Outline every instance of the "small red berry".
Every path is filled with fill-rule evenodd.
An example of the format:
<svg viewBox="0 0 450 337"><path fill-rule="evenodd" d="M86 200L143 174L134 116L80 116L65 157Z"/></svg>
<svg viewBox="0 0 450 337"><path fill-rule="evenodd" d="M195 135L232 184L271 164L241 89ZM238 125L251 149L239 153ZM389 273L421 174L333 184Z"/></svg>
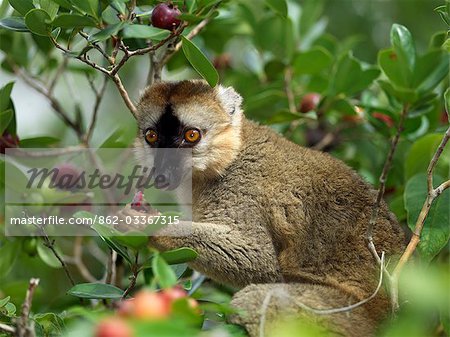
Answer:
<svg viewBox="0 0 450 337"><path fill-rule="evenodd" d="M5 154L5 149L8 148L14 148L18 147L19 143L19 139L17 135L11 135L9 132L5 131L4 132L2 136L0 136L0 153Z"/></svg>
<svg viewBox="0 0 450 337"><path fill-rule="evenodd" d="M183 289L180 287L174 287L172 288L166 289L161 292L162 295L171 301L177 300L178 299L187 297L187 292Z"/></svg>
<svg viewBox="0 0 450 337"><path fill-rule="evenodd" d="M168 317L170 313L171 309L170 307L171 305L170 301L159 293L144 290L140 292L135 296L134 303L134 317L141 319L163 319Z"/></svg>
<svg viewBox="0 0 450 337"><path fill-rule="evenodd" d="M157 5L154 9L152 13L151 20L152 25L155 27L172 31L176 29L181 23L181 20L178 19L178 17L181 13L177 6L170 3L164 3Z"/></svg>
<svg viewBox="0 0 450 337"><path fill-rule="evenodd" d="M130 326L126 322L119 318L107 318L99 323L96 329L95 333L95 337L133 337L133 332Z"/></svg>
<svg viewBox="0 0 450 337"><path fill-rule="evenodd" d="M313 93L308 93L303 96L301 102L300 101L299 111L302 113L306 113L310 111L316 110L321 99L321 95L318 93Z"/></svg>
<svg viewBox="0 0 450 337"><path fill-rule="evenodd" d="M375 118L381 121L390 128L394 126L394 123L391 117L385 114L379 112L375 112L371 115Z"/></svg>

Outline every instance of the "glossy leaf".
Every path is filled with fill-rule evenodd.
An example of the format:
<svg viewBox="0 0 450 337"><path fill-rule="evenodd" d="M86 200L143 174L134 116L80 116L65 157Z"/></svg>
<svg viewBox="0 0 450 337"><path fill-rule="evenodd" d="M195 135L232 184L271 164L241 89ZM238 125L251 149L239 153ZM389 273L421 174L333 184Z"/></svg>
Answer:
<svg viewBox="0 0 450 337"><path fill-rule="evenodd" d="M379 70L374 68L362 69L362 64L349 53L348 53L339 60L336 72L333 77L331 84L331 91L335 94L343 93L347 95L352 95L368 87L380 74Z"/></svg>
<svg viewBox="0 0 450 337"><path fill-rule="evenodd" d="M41 241L37 246L37 251L40 258L47 266L54 268L61 268L62 266L60 262L56 257L50 248L46 247ZM55 245L54 248L57 252L59 256L63 256L60 250Z"/></svg>
<svg viewBox="0 0 450 337"><path fill-rule="evenodd" d="M83 284L78 284L71 288L67 293L70 295L75 296L80 298L91 299L121 299L123 295L123 290L110 284L98 283L81 283Z"/></svg>
<svg viewBox="0 0 450 337"><path fill-rule="evenodd" d="M302 117L301 115L297 113L293 113L288 110L283 110L276 113L266 121L269 124L286 123L291 122L295 120L301 119Z"/></svg>
<svg viewBox="0 0 450 337"><path fill-rule="evenodd" d="M332 61L332 57L329 52L325 49L321 47L314 47L314 48L296 55L293 60L294 72L296 75L305 74L314 74L326 69L331 65Z"/></svg>
<svg viewBox="0 0 450 337"><path fill-rule="evenodd" d="M410 82L415 68L416 60L416 53L413 39L410 32L407 28L403 26L398 24L394 24L391 29L391 43L399 61L400 69L406 79Z"/></svg>
<svg viewBox="0 0 450 337"><path fill-rule="evenodd" d="M9 124L13 118L13 110L12 112L11 108L0 113L0 134L4 134L3 133L9 125Z"/></svg>
<svg viewBox="0 0 450 337"><path fill-rule="evenodd" d="M8 296L5 298L0 300L0 308L4 307L10 300L10 296Z"/></svg>
<svg viewBox="0 0 450 337"><path fill-rule="evenodd" d="M399 101L405 103L413 103L417 101L418 99L418 95L416 91L412 89L398 87L394 87L391 83L383 80L378 80L378 83L383 90L384 91L385 91L388 96L392 96L393 97Z"/></svg>
<svg viewBox="0 0 450 337"><path fill-rule="evenodd" d="M97 26L95 20L90 17L72 14L63 13L55 18L52 22L52 26L57 27L65 28L86 27L93 27Z"/></svg>
<svg viewBox="0 0 450 337"><path fill-rule="evenodd" d="M55 18L59 8L59 5L55 2L52 0L39 0L40 6L40 8L47 12L52 20Z"/></svg>
<svg viewBox="0 0 450 337"><path fill-rule="evenodd" d="M122 235L116 236L114 237L117 242L127 247L133 248L133 249L137 250L147 245L148 243L148 237L145 233L141 232L133 231L129 231L131 232L127 232Z"/></svg>
<svg viewBox="0 0 450 337"><path fill-rule="evenodd" d="M265 4L275 12L280 15L284 17L287 17L288 12L287 5L285 0L265 0Z"/></svg>
<svg viewBox="0 0 450 337"><path fill-rule="evenodd" d="M38 35L45 36L49 36L51 28L47 22L50 22L51 18L44 10L40 9L32 9L25 17L25 23L29 29L29 30Z"/></svg>
<svg viewBox="0 0 450 337"><path fill-rule="evenodd" d="M176 276L174 272L163 258L159 254L155 254L152 261L152 270L159 284L163 288L169 288L177 284L177 280Z"/></svg>
<svg viewBox="0 0 450 337"><path fill-rule="evenodd" d="M401 66L400 61L394 49L390 48L382 50L378 53L378 63L380 67L388 78L395 86L403 88L410 88L410 79L404 71L401 71Z"/></svg>
<svg viewBox="0 0 450 337"><path fill-rule="evenodd" d="M52 137L42 136L44 137L35 137L23 139L20 140L20 147L23 148L43 148L57 143L61 140L60 139Z"/></svg>
<svg viewBox="0 0 450 337"><path fill-rule="evenodd" d="M189 262L196 259L198 255L198 253L194 250L186 247L182 247L177 249L166 251L160 254L163 259L170 265L175 264L179 264Z"/></svg>
<svg viewBox="0 0 450 337"><path fill-rule="evenodd" d="M8 109L9 107L10 109L10 98L11 94L14 84L14 82L10 82L6 84L1 88L0 89L0 111L3 111Z"/></svg>
<svg viewBox="0 0 450 337"><path fill-rule="evenodd" d="M3 238L0 242L0 249L2 256L0 260L0 275L5 278L9 273L13 267L17 258L18 254L17 253L20 249L20 243L17 241L10 241Z"/></svg>
<svg viewBox="0 0 450 337"><path fill-rule="evenodd" d="M115 229L101 224L95 223L95 219L96 219L95 215L89 212L85 211L80 211L72 215L76 218L88 218L94 220L94 224L90 227L104 240L107 245L125 259L128 263L132 264L133 263L125 247L124 247L115 240L114 237L123 235Z"/></svg>
<svg viewBox="0 0 450 337"><path fill-rule="evenodd" d="M406 156L405 161L405 177L408 179L417 174L426 172L430 161L439 145L444 134L429 134L415 141ZM444 177L448 177L450 170L450 147L446 146L443 151L439 160L436 165L434 172Z"/></svg>
<svg viewBox="0 0 450 337"><path fill-rule="evenodd" d="M97 223L91 226L92 229L96 231L109 247L115 251L121 256L130 264L134 263L133 262L124 246L117 242L116 237L122 235L118 231L110 227L103 225ZM86 217L88 212L78 212L73 216L78 217Z"/></svg>
<svg viewBox="0 0 450 337"><path fill-rule="evenodd" d="M162 40L166 38L170 35L170 31L156 28L152 26L143 25L137 24L129 25L129 24L124 27L122 35L125 38L136 38L149 39L153 40L158 41Z"/></svg>
<svg viewBox="0 0 450 337"><path fill-rule="evenodd" d="M111 36L113 36L117 35L120 30L124 27L125 23L123 22L118 22L120 23L113 24L104 29L89 37L89 41L93 42L97 42L102 41L107 39Z"/></svg>
<svg viewBox="0 0 450 337"><path fill-rule="evenodd" d="M84 12L94 17L94 18L98 18L99 1L97 0L70 0L73 5L80 9Z"/></svg>
<svg viewBox="0 0 450 337"><path fill-rule="evenodd" d="M8 17L0 20L0 27L10 30L14 31L23 32L28 32L29 30L25 23L24 19L20 17Z"/></svg>
<svg viewBox="0 0 450 337"><path fill-rule="evenodd" d="M24 16L30 11L35 8L32 0L8 0L9 4L18 12L23 16Z"/></svg>
<svg viewBox="0 0 450 337"><path fill-rule="evenodd" d="M217 71L205 55L201 52L199 48L189 40L182 35L182 46L183 52L189 62L198 73L213 87L217 84L219 80L219 76Z"/></svg>
<svg viewBox="0 0 450 337"><path fill-rule="evenodd" d="M450 195L449 191L444 191L433 203L424 224L418 249L419 253L424 261L429 262L435 257L448 242L450 238ZM426 174L418 174L409 179L406 185L404 194L405 202L405 206L408 216L408 225L412 231L413 229L427 195L427 179ZM435 175L435 184L441 183L444 179Z"/></svg>
<svg viewBox="0 0 450 337"><path fill-rule="evenodd" d="M418 58L415 71L413 77L413 88L417 88L418 91L423 93L428 92L434 89L449 73L449 55L442 50L434 50Z"/></svg>

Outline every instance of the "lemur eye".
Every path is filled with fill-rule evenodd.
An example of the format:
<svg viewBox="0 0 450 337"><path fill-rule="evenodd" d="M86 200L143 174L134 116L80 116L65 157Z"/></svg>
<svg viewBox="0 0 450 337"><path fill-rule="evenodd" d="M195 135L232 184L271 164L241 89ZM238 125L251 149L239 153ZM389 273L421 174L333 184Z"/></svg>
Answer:
<svg viewBox="0 0 450 337"><path fill-rule="evenodd" d="M197 129L187 129L184 134L184 138L187 142L191 143L195 143L199 141L201 137L200 131Z"/></svg>
<svg viewBox="0 0 450 337"><path fill-rule="evenodd" d="M153 145L158 139L158 135L156 131L152 129L148 129L145 134L145 138L148 144Z"/></svg>

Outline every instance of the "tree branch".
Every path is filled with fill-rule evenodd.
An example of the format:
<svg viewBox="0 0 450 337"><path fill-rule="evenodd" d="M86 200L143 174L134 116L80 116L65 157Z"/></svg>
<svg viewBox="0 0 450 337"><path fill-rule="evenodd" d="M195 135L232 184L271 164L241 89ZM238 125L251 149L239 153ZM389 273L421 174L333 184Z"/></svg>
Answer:
<svg viewBox="0 0 450 337"><path fill-rule="evenodd" d="M32 278L29 283L24 302L22 305L22 311L20 316L17 322L17 330L16 328L17 337L35 337L34 327L32 323L31 326L29 320L30 309L31 309L34 292L39 283L39 279Z"/></svg>
<svg viewBox="0 0 450 337"><path fill-rule="evenodd" d="M11 326L4 324L0 323L0 332L3 332L8 334L15 335L16 331L16 329L12 326Z"/></svg>
<svg viewBox="0 0 450 337"><path fill-rule="evenodd" d="M428 215L433 202L444 190L450 188L450 180L447 180L436 188L433 187L433 180L432 175L437 162L450 138L450 126L446 132L431 161L428 167L427 174L427 191L428 189L427 197L423 205L415 224L415 226L412 237L400 259L392 274L391 287L391 301L393 310L397 310L399 306L398 301L398 287L399 277L402 270L407 262L411 257L420 241L421 232L422 232L425 221Z"/></svg>
<svg viewBox="0 0 450 337"><path fill-rule="evenodd" d="M384 195L385 190L385 186L388 174L391 168L392 162L400 137L402 130L403 132L404 124L408 111L408 106L406 103L403 107L400 117L400 120L397 126L396 133L391 143L390 149L388 154L381 174L379 178L379 183L380 183L375 203L373 206L368 228L366 234L366 239L368 244L368 248L378 263L382 262L376 250L373 240L373 230L375 226L377 221L379 208Z"/></svg>
<svg viewBox="0 0 450 337"><path fill-rule="evenodd" d="M91 121L86 132L85 137L85 141L88 142L92 136L93 132L97 119L100 104L104 96L105 91L106 89L107 81L107 77L106 74L103 78L103 81L99 90L96 89L94 84L88 76L88 80L95 95L95 101L93 109Z"/></svg>

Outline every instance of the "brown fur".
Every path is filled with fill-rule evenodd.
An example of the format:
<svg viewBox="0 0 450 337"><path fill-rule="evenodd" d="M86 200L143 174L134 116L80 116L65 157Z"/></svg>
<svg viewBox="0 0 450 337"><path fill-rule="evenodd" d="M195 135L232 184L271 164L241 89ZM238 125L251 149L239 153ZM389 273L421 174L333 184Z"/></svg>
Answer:
<svg viewBox="0 0 450 337"><path fill-rule="evenodd" d="M202 82L185 81L178 84L162 84L147 90L143 97L141 105L151 102L150 106L163 105L169 101L179 105L199 105L205 107L198 112L206 121L221 120L212 150L220 156L209 162L215 168L193 171L193 206L194 234L184 237L157 236L150 239L153 245L163 250L186 246L194 248L200 255L191 266L217 281L244 288L236 294L232 304L248 313L231 317L233 322L244 325L252 336L258 336L263 303L269 293L278 295L272 297L268 307L268 317L272 323L285 312L305 314L295 301L317 308L329 308L349 305L369 296L376 287L378 274L376 265L367 248L364 238L375 197L374 189L342 162L326 154L301 147L285 139L269 128L242 118L239 122L233 123L234 116L226 115L229 123L225 123L224 108L209 108L218 102L219 89L211 89ZM370 336L387 311L387 298L381 293L377 298L348 314L335 314L322 318L328 321L325 325L330 332L348 336ZM383 202L375 228L374 239L377 249L391 256L399 253L403 248L404 236L394 216ZM227 145L233 137L238 137L239 147ZM220 152L220 148L231 149ZM213 127L207 132L215 132Z"/></svg>

